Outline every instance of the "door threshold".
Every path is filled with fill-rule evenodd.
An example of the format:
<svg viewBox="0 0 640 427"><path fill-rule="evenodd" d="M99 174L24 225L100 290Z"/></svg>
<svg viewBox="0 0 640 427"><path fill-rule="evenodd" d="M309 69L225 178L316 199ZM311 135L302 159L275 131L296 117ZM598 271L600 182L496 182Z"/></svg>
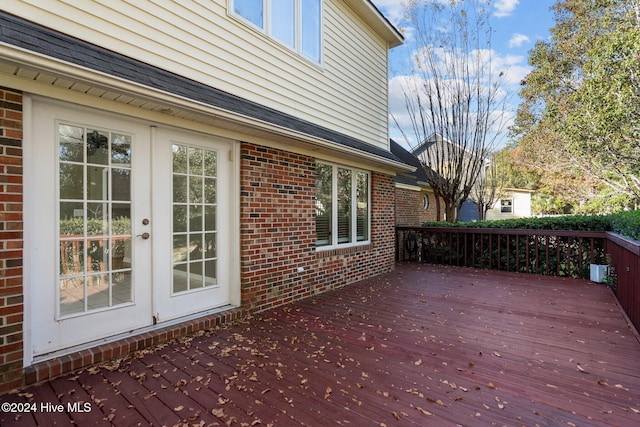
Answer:
<svg viewBox="0 0 640 427"><path fill-rule="evenodd" d="M189 335L201 330L207 330L226 323L239 320L246 314L243 309L230 305L224 306L161 323L156 324L71 347L36 356L30 366L25 367L24 385L30 385L49 380L64 374L131 354L141 350L165 343L171 340Z"/></svg>

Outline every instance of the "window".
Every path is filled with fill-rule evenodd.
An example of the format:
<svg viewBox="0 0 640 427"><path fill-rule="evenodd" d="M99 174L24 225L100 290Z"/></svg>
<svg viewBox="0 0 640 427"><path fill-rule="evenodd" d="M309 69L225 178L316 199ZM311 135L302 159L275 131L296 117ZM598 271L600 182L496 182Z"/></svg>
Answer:
<svg viewBox="0 0 640 427"><path fill-rule="evenodd" d="M303 56L319 64L321 56L321 35L322 29L321 22L322 0L232 0L232 6L233 14L250 23L274 39Z"/></svg>
<svg viewBox="0 0 640 427"><path fill-rule="evenodd" d="M512 213L513 211L513 199L502 199L501 202L501 213Z"/></svg>
<svg viewBox="0 0 640 427"><path fill-rule="evenodd" d="M369 241L370 205L369 201L370 197L370 176L368 172L341 166L322 163L318 163L316 169L317 173L316 196L316 247L330 247L363 243Z"/></svg>

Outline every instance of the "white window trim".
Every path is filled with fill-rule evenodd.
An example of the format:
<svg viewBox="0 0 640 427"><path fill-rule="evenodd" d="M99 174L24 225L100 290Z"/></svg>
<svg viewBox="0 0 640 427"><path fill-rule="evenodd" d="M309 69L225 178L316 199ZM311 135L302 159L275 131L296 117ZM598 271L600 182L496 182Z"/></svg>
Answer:
<svg viewBox="0 0 640 427"><path fill-rule="evenodd" d="M324 162L316 162L325 165L332 167L332 204L331 245L316 246L316 251L320 252L325 251L367 245L371 243L371 215L372 211L371 200L371 172L369 171L342 165ZM351 189L352 193L352 199L351 211L352 215L351 242L345 243L338 243L338 205L337 201L338 185L337 172L339 168L344 169L349 169L352 173L352 185ZM357 241L357 176L358 172L367 174L367 188L368 192L367 197L367 216L368 232L367 239L362 241Z"/></svg>
<svg viewBox="0 0 640 427"><path fill-rule="evenodd" d="M514 200L515 199L511 198L500 199L500 213L503 214L512 214L514 209ZM503 201L508 201L511 203L508 206L511 209L508 211L502 210L507 206L503 206Z"/></svg>
<svg viewBox="0 0 640 427"><path fill-rule="evenodd" d="M235 12L234 0L228 0L228 14L246 25L266 36L272 41L289 51L294 53L303 59L313 64L322 66L323 62L324 30L324 0L320 0L320 16L319 29L320 33L319 48L319 58L316 60L307 56L302 53L302 9L300 5L303 0L295 0L294 9L295 18L294 41L294 47L289 46L272 35L271 24L272 7L274 0L263 0L263 20L262 27L256 25L241 15Z"/></svg>

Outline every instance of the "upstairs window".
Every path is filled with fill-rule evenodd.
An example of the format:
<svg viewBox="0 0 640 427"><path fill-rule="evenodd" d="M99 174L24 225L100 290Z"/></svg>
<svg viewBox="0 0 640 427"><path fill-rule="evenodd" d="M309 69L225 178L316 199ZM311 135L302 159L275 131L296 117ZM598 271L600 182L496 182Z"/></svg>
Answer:
<svg viewBox="0 0 640 427"><path fill-rule="evenodd" d="M316 167L317 176L316 191L316 244L318 248L327 248L343 246L350 246L369 242L370 206L370 173L363 171L341 166L322 163L318 163Z"/></svg>
<svg viewBox="0 0 640 427"><path fill-rule="evenodd" d="M301 55L315 62L320 64L321 54L321 35L322 29L321 20L322 0L231 0L233 14L248 22L259 29L270 37Z"/></svg>

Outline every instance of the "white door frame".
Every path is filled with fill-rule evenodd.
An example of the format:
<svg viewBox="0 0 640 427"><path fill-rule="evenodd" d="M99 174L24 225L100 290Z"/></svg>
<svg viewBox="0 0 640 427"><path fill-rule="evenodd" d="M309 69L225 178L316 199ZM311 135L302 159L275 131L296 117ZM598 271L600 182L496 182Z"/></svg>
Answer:
<svg viewBox="0 0 640 427"><path fill-rule="evenodd" d="M141 324L123 333L106 337L97 337L100 341L93 341L87 338L76 347L62 348L49 353L45 351L34 355L34 331L39 325L35 318L38 314L38 304L35 298L39 290L36 282L38 275L37 270L40 266L40 257L52 255L48 254L42 255L36 241L43 228L38 229L35 224L44 223L50 229L54 230L48 238L53 240L52 246L56 246L58 241L56 215L50 215L50 221L43 221L42 211L38 209L40 198L44 197L49 199L52 206L57 209L57 194L43 195L38 187L37 174L42 173L35 152L36 126L47 126L51 135L55 135L55 129L47 123L34 123L34 103L49 103L76 110L86 115L98 118L97 122L88 124L100 125L99 117L110 117L127 122L132 122L149 130L147 140L150 145L153 141L154 128L158 124L92 108L79 107L70 103L24 94L23 99L24 130L23 141L23 171L24 267L23 277L24 309L24 354L23 363L25 367L30 365L35 361L43 360L79 349L129 336L220 310L220 307L152 326L153 312L153 286L149 286L145 292L148 304L138 300L141 296L136 295L136 302L143 305L144 317L149 319L149 323ZM227 226L231 231L227 249L230 254L229 263L229 306L239 306L241 302L240 269L240 164L239 160L240 144L236 141L231 141L229 155L231 160L232 180L230 184L229 213L230 222ZM153 211L132 213L136 223L133 227L134 235L146 230L141 230L137 223L144 217L150 218ZM152 251L152 245L148 244L150 271L155 262ZM56 164L55 148L51 148L54 152L50 153L50 164ZM148 199L152 197L151 185L149 185ZM54 297L50 304L57 306L58 302ZM153 281L153 272L149 271L149 281ZM190 132L171 128L172 132ZM54 272L59 268L53 260ZM48 283L55 287L55 278ZM154 166L149 159L149 170ZM110 311L104 311L106 320ZM154 234L160 232L152 228ZM151 146L150 156L154 152ZM149 243L148 239L141 244ZM56 174L58 168L53 168Z"/></svg>

